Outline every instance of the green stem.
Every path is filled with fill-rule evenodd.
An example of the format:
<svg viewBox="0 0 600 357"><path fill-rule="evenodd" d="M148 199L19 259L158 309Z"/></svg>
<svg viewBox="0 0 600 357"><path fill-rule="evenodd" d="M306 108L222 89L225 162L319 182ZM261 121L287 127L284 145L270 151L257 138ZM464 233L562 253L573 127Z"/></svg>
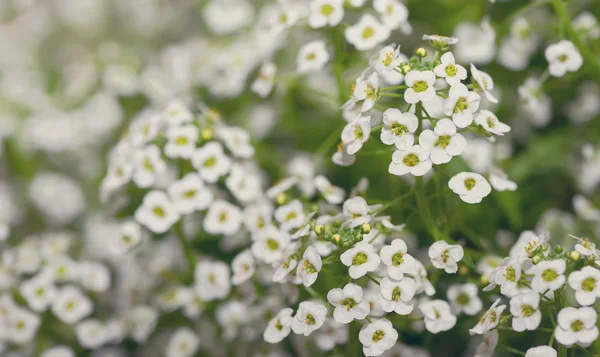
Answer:
<svg viewBox="0 0 600 357"><path fill-rule="evenodd" d="M417 203L417 209L422 220L426 228L436 241L442 240L446 240L444 234L440 230L432 217L429 205L427 199L425 195L425 188L424 183L422 177L416 177L415 190L415 195Z"/></svg>
<svg viewBox="0 0 600 357"><path fill-rule="evenodd" d="M524 352L511 347L505 345L501 345L503 348L512 353L515 354L522 356L524 356L527 354Z"/></svg>
<svg viewBox="0 0 600 357"><path fill-rule="evenodd" d="M184 252L187 261L188 267L188 272L190 277L193 277L196 263L196 259L192 250L192 248L187 240L184 236L182 226L182 221L184 220L179 220L174 226L174 230Z"/></svg>
<svg viewBox="0 0 600 357"><path fill-rule="evenodd" d="M381 283L378 281L373 277L369 274L364 275L370 280L376 284L378 285Z"/></svg>
<svg viewBox="0 0 600 357"><path fill-rule="evenodd" d="M562 307L560 290L556 290L554 296L555 300L556 311L558 314ZM567 357L567 350L566 346L561 344L557 342L558 348L558 357Z"/></svg>
<svg viewBox="0 0 600 357"><path fill-rule="evenodd" d="M584 43L579 34L572 26L570 17L562 0L551 0L556 13L560 19L562 28L564 28L567 36L579 50L583 58L585 63L589 66L596 81L600 84L600 62L588 46Z"/></svg>
<svg viewBox="0 0 600 357"><path fill-rule="evenodd" d="M382 97L388 97L403 98L403 96L402 94L392 93L379 93L379 96Z"/></svg>
<svg viewBox="0 0 600 357"><path fill-rule="evenodd" d="M340 131L348 124L344 122L342 126L332 131L329 135L321 144L315 152L314 159L315 162L323 158L329 149L335 144L336 144L340 136Z"/></svg>

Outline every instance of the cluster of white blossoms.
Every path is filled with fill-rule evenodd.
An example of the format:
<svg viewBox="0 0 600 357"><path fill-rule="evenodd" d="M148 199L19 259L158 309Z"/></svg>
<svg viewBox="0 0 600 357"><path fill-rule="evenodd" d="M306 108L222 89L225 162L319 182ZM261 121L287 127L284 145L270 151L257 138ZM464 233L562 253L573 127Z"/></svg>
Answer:
<svg viewBox="0 0 600 357"><path fill-rule="evenodd" d="M560 244L552 248L549 244L549 233L537 234L532 231L524 231L511 249L510 256L502 260L492 257L487 258L490 264L481 265L479 271L489 283L484 291L490 291L500 286L500 293L510 301L508 305L501 305L501 299L497 300L484 314L477 325L470 330L470 334L481 334L494 341L491 352L497 342L498 327L504 324L509 324L512 330L518 332L539 330L544 320L544 316L551 315L553 337L559 345L558 349L565 348L587 348L598 338L597 313L592 307L600 296L600 250L596 249L595 244L586 239L572 236L576 241L574 250L565 252ZM544 351L544 356L557 356L555 349L549 346L532 348L527 352L527 356L536 356Z"/></svg>
<svg viewBox="0 0 600 357"><path fill-rule="evenodd" d="M449 51L449 46L457 43L459 39L427 34L422 38L429 41L435 52L433 57L427 57L427 50L419 48L410 60L400 52L400 47L386 46L375 54L353 87L351 99L342 106L344 117L348 122L341 134L342 142L333 157L334 163L344 166L353 165L356 156L373 134L381 128L380 139L383 144L393 146L394 150L388 172L397 176L407 175L424 176L437 166L447 164L454 158L464 153L468 145L469 132L479 133L493 140L494 136L501 136L510 131L510 127L500 121L494 113L480 107L482 100L492 103L498 103L493 93L494 83L491 77L471 64L470 69L471 84L464 84L469 74L466 68L457 63L453 53ZM447 185L467 203L478 203L491 192L492 187L485 177L475 172L461 172L450 179ZM498 191L515 190L516 186L499 168L488 168L484 174L488 174L493 187Z"/></svg>

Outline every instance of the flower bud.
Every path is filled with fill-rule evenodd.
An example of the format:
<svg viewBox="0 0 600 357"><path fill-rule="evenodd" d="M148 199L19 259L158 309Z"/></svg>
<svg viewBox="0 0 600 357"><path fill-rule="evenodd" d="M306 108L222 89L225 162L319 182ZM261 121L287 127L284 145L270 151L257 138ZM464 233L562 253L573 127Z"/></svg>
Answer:
<svg viewBox="0 0 600 357"><path fill-rule="evenodd" d="M541 257L537 255L533 257L532 262L534 265L537 264L541 261Z"/></svg>
<svg viewBox="0 0 600 357"><path fill-rule="evenodd" d="M401 70L404 75L405 75L412 70L412 67L408 64L404 64L406 65L401 66Z"/></svg>
<svg viewBox="0 0 600 357"><path fill-rule="evenodd" d="M580 253L576 251L572 251L569 253L569 257L572 261L576 261L580 259Z"/></svg>
<svg viewBox="0 0 600 357"><path fill-rule="evenodd" d="M325 226L321 224L317 225L316 225L314 229L315 233L319 236L322 236L325 232Z"/></svg>
<svg viewBox="0 0 600 357"><path fill-rule="evenodd" d="M213 130L209 128L205 128L201 130L201 138L206 141L211 140L213 137Z"/></svg>
<svg viewBox="0 0 600 357"><path fill-rule="evenodd" d="M458 273L462 276L464 276L468 274L469 273L469 269L466 265L462 264L459 266L459 270Z"/></svg>
<svg viewBox="0 0 600 357"><path fill-rule="evenodd" d="M361 230L363 234L367 234L370 233L371 229L371 225L367 223L365 223L361 226Z"/></svg>
<svg viewBox="0 0 600 357"><path fill-rule="evenodd" d="M563 250L562 246L558 245L556 245L553 249L555 253L559 254L563 252Z"/></svg>
<svg viewBox="0 0 600 357"><path fill-rule="evenodd" d="M281 205L285 203L287 199L285 193L280 193L276 196L276 200L277 204Z"/></svg>
<svg viewBox="0 0 600 357"><path fill-rule="evenodd" d="M421 47L416 50L416 55L419 57L423 58L427 56L427 50L425 48Z"/></svg>
<svg viewBox="0 0 600 357"><path fill-rule="evenodd" d="M481 275L480 280L482 284L486 284L486 286L489 282L489 278L487 274L483 274L485 275Z"/></svg>
<svg viewBox="0 0 600 357"><path fill-rule="evenodd" d="M342 224L342 222L341 221L336 219L337 220L334 220L332 224L334 228L335 227L336 228L340 228Z"/></svg>
<svg viewBox="0 0 600 357"><path fill-rule="evenodd" d="M338 244L340 242L341 238L342 237L338 234L334 234L331 238L331 241L336 244Z"/></svg>

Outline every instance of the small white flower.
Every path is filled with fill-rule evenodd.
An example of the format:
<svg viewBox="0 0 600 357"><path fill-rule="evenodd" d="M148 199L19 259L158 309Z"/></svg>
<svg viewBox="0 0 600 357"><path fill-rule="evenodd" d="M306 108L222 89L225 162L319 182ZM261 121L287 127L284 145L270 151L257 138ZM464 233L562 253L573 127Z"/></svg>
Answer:
<svg viewBox="0 0 600 357"><path fill-rule="evenodd" d="M109 269L103 264L90 261L83 261L79 263L79 272L78 277L81 285L85 290L95 292L104 292L111 286L111 277Z"/></svg>
<svg viewBox="0 0 600 357"><path fill-rule="evenodd" d="M556 341L569 347L577 343L583 347L588 346L597 339L599 335L599 331L596 325L598 314L592 307L583 307L579 308L569 307L564 307L558 314L557 319L558 325L556 326L555 335Z"/></svg>
<svg viewBox="0 0 600 357"><path fill-rule="evenodd" d="M495 349L498 343L499 334L497 330L493 330L483 334L483 339L481 343L478 347L474 356L475 357L493 357L494 355Z"/></svg>
<svg viewBox="0 0 600 357"><path fill-rule="evenodd" d="M395 145L398 150L409 150L414 144L414 134L418 127L419 123L418 118L413 113L407 112L403 113L399 110L394 108L389 108L383 114L383 120L384 126L381 131L381 141L387 145Z"/></svg>
<svg viewBox="0 0 600 357"><path fill-rule="evenodd" d="M75 357L75 354L71 347L65 346L56 346L46 350L42 353L40 357Z"/></svg>
<svg viewBox="0 0 600 357"><path fill-rule="evenodd" d="M494 83L492 78L486 72L480 71L472 64L470 70L473 78L477 84L479 90L483 92L488 100L493 103L498 103L498 99L490 92L494 89Z"/></svg>
<svg viewBox="0 0 600 357"><path fill-rule="evenodd" d="M338 345L344 345L348 342L349 336L349 325L339 323L332 319L327 319L320 331L315 337L315 343L321 351L331 351Z"/></svg>
<svg viewBox="0 0 600 357"><path fill-rule="evenodd" d="M504 123L500 122L496 115L492 112L488 110L481 110L475 118L475 122L480 125L488 132L497 135L502 136L506 133L511 131L511 127Z"/></svg>
<svg viewBox="0 0 600 357"><path fill-rule="evenodd" d="M509 180L507 174L498 168L493 167L490 171L490 174L489 178L491 186L497 191L514 191L517 189L517 185L514 181Z"/></svg>
<svg viewBox="0 0 600 357"><path fill-rule="evenodd" d="M383 247L380 252L381 261L386 265L388 275L395 280L402 280L405 274L414 275L416 270L415 259L409 254L407 254L407 244L401 239L394 239L391 244Z"/></svg>
<svg viewBox="0 0 600 357"><path fill-rule="evenodd" d="M298 200L293 200L287 204L279 207L275 210L274 215L275 219L280 223L282 231L288 232L293 229L301 227L304 222L306 215L303 210L303 204Z"/></svg>
<svg viewBox="0 0 600 357"><path fill-rule="evenodd" d="M433 266L438 269L444 269L447 273L452 274L458 271L458 263L464 256L464 251L461 245L450 245L444 241L437 241L430 246L428 254Z"/></svg>
<svg viewBox="0 0 600 357"><path fill-rule="evenodd" d="M456 64L454 56L451 52L447 52L442 55L440 61L442 63L434 68L434 73L439 77L444 78L447 83L451 86L458 84L463 80L467 79L467 70L463 66Z"/></svg>
<svg viewBox="0 0 600 357"><path fill-rule="evenodd" d="M255 152L254 148L250 142L250 135L248 131L244 129L239 127L228 126L226 127L220 127L218 131L218 137L224 142L225 146L235 157L247 159L253 156Z"/></svg>
<svg viewBox="0 0 600 357"><path fill-rule="evenodd" d="M409 173L415 176L423 176L432 169L432 162L429 158L430 154L429 150L419 145L415 145L406 150L397 150L393 153L391 162L388 168L388 172L397 176L401 176Z"/></svg>
<svg viewBox="0 0 600 357"><path fill-rule="evenodd" d="M243 218L245 227L253 234L258 233L270 227L272 221L272 217L273 207L269 202L263 201L254 205L247 206L244 210Z"/></svg>
<svg viewBox="0 0 600 357"><path fill-rule="evenodd" d="M454 284L449 287L447 291L447 296L453 311L459 313L461 312L467 315L472 316L480 312L483 306L481 300L478 296L478 287L472 283L465 284Z"/></svg>
<svg viewBox="0 0 600 357"><path fill-rule="evenodd" d="M237 200L243 203L248 203L257 199L262 193L262 187L260 177L255 173L240 164L234 163L231 168L230 174L225 181L225 185Z"/></svg>
<svg viewBox="0 0 600 357"><path fill-rule="evenodd" d="M424 316L425 326L428 331L435 334L443 331L447 331L453 327L456 323L457 318L452 313L449 305L446 301L440 300L434 300L430 301L425 301L418 306Z"/></svg>
<svg viewBox="0 0 600 357"><path fill-rule="evenodd" d="M285 257L272 265L275 269L274 273L273 271L272 280L274 282L279 282L283 280L286 276L295 269L298 263L296 253L298 245L294 243L288 245L281 256Z"/></svg>
<svg viewBox="0 0 600 357"><path fill-rule="evenodd" d="M459 42L459 39L454 37L450 37L434 34L436 35L428 35L424 34L422 37L422 40L440 44L443 45L440 47L443 47L447 45L453 45Z"/></svg>
<svg viewBox="0 0 600 357"><path fill-rule="evenodd" d="M344 144L346 144L345 150L348 155L353 155L357 153L362 147L365 142L370 138L371 128L370 122L371 118L370 116L365 116L361 115L351 122L346 125L341 134L341 138Z"/></svg>
<svg viewBox="0 0 600 357"><path fill-rule="evenodd" d="M233 285L237 286L243 283L248 280L253 276L255 271L255 267L254 256L250 250L246 249L238 254L232 261L232 269L233 275L231 280Z"/></svg>
<svg viewBox="0 0 600 357"><path fill-rule="evenodd" d="M370 306L368 302L363 299L363 291L361 287L353 283L350 283L345 285L343 289L336 288L329 291L327 295L327 299L335 308L333 315L336 322L343 324L347 324L355 320L362 320L370 313Z"/></svg>
<svg viewBox="0 0 600 357"><path fill-rule="evenodd" d="M157 178L167 170L167 164L162 160L160 150L156 145L149 145L142 149L140 149L133 154L134 171L133 180L136 185L141 188L146 188L151 186L156 182Z"/></svg>
<svg viewBox="0 0 600 357"><path fill-rule="evenodd" d="M596 18L592 13L588 11L582 12L573 19L572 24L574 30L578 32L585 38L593 40L600 38L600 27Z"/></svg>
<svg viewBox="0 0 600 357"><path fill-rule="evenodd" d="M223 299L228 296L231 289L230 270L228 265L219 261L202 261L196 265L194 276L194 287L197 294L202 300L207 301L218 299Z"/></svg>
<svg viewBox="0 0 600 357"><path fill-rule="evenodd" d="M575 297L578 303L583 306L588 306L593 305L598 297L600 297L600 270L590 266L585 266L579 271L572 272L569 276L568 281L569 285L575 292Z"/></svg>
<svg viewBox="0 0 600 357"><path fill-rule="evenodd" d="M365 51L373 49L379 44L388 39L390 35L390 30L385 26L374 16L370 14L363 14L359 21L355 24L346 28L345 31L345 40L354 45L358 51Z"/></svg>
<svg viewBox="0 0 600 357"><path fill-rule="evenodd" d="M203 223L203 227L209 234L216 235L232 235L238 232L241 226L242 218L242 214L240 208L226 201L218 199L210 206Z"/></svg>
<svg viewBox="0 0 600 357"><path fill-rule="evenodd" d="M173 204L179 213L184 215L199 210L204 210L209 207L213 200L213 194L209 189L205 187L204 183L196 173L187 173L182 179L172 182L167 190Z"/></svg>
<svg viewBox="0 0 600 357"><path fill-rule="evenodd" d="M568 72L576 72L583 64L583 59L579 51L571 41L563 40L559 42L548 46L545 51L545 57L549 64L549 71L552 76L557 77L562 77Z"/></svg>
<svg viewBox="0 0 600 357"><path fill-rule="evenodd" d="M166 156L172 158L183 158L187 159L191 158L196 148L196 141L198 140L199 132L198 128L193 125L187 125L183 126L174 126L169 128L166 134L167 142L165 145L164 150Z"/></svg>
<svg viewBox="0 0 600 357"><path fill-rule="evenodd" d="M309 336L314 331L320 328L325 323L327 312L327 308L322 302L308 301L300 302L297 312L292 321L292 330L297 334L302 334L305 336Z"/></svg>
<svg viewBox="0 0 600 357"><path fill-rule="evenodd" d="M436 79L435 74L431 71L424 71L412 70L406 74L405 81L406 84L409 88L405 91L404 96L405 101L410 104L415 104L419 102L428 102L434 99L436 95L436 92L434 86Z"/></svg>
<svg viewBox="0 0 600 357"><path fill-rule="evenodd" d="M467 128L473 121L473 115L479 108L481 97L475 91L469 91L465 85L461 83L457 83L451 87L447 98L444 104L444 113L449 116L451 116L455 125L460 128Z"/></svg>
<svg viewBox="0 0 600 357"><path fill-rule="evenodd" d="M332 185L328 179L324 175L320 175L314 178L315 187L323 196L328 203L333 204L339 204L343 202L345 195L345 191L341 188L337 186Z"/></svg>
<svg viewBox="0 0 600 357"><path fill-rule="evenodd" d="M293 319L293 310L290 308L284 308L274 317L270 320L264 332L263 337L265 341L272 344L281 342L284 338L288 336L290 332Z"/></svg>
<svg viewBox="0 0 600 357"><path fill-rule="evenodd" d="M119 234L114 236L111 241L111 247L114 252L119 255L125 254L133 249L139 245L142 240L142 236L141 227L134 221L128 221L121 223L119 233Z"/></svg>
<svg viewBox="0 0 600 357"><path fill-rule="evenodd" d="M403 3L398 0L373 0L373 7L380 15L383 24L391 30L401 28L403 32L408 34L413 30L407 22L409 13L407 7Z"/></svg>
<svg viewBox="0 0 600 357"><path fill-rule="evenodd" d="M360 111L363 112L367 112L373 108L378 99L379 87L379 77L377 72L373 72L368 78L363 80L357 81L353 91L353 98L358 102L362 103Z"/></svg>
<svg viewBox="0 0 600 357"><path fill-rule="evenodd" d="M198 172L202 179L208 183L215 183L222 176L229 172L231 165L231 160L224 152L221 144L214 142L209 142L194 152L191 160L194 167Z"/></svg>
<svg viewBox="0 0 600 357"><path fill-rule="evenodd" d="M49 275L41 273L21 283L19 287L19 291L31 309L37 312L43 312L50 306L55 296L56 288L53 281Z"/></svg>
<svg viewBox="0 0 600 357"><path fill-rule="evenodd" d="M23 308L16 307L10 311L6 321L6 330L3 326L3 333L6 331L6 340L18 344L32 343L36 335L38 329L41 323L41 319L37 314L33 313L28 310Z"/></svg>
<svg viewBox="0 0 600 357"><path fill-rule="evenodd" d="M380 263L380 258L378 254L374 252L374 249L372 245L367 243L360 243L343 253L340 258L343 264L349 267L349 274L352 279L357 279L363 276L369 272L375 271L378 267Z"/></svg>
<svg viewBox="0 0 600 357"><path fill-rule="evenodd" d="M361 196L357 196L349 199L344 202L343 207L343 214L348 220L349 226L352 228L362 225L362 224L370 222L371 218L369 214L369 207L365 199Z"/></svg>
<svg viewBox="0 0 600 357"><path fill-rule="evenodd" d="M525 357L557 357L557 352L553 347L549 346L540 346L532 348L531 348L526 351Z"/></svg>
<svg viewBox="0 0 600 357"><path fill-rule="evenodd" d="M321 40L315 40L304 45L300 50L297 57L297 71L301 73L317 71L321 70L329 60L330 56L326 48L325 42Z"/></svg>
<svg viewBox="0 0 600 357"><path fill-rule="evenodd" d="M367 356L380 356L386 351L392 348L396 343L398 339L398 334L389 320L385 319L380 319L364 325L359 332L359 339L363 346L363 353Z"/></svg>
<svg viewBox="0 0 600 357"><path fill-rule="evenodd" d="M573 197L572 202L575 213L580 217L585 220L592 221L596 221L596 222L600 221L600 209L596 208L592 202L582 195L577 194Z"/></svg>
<svg viewBox="0 0 600 357"><path fill-rule="evenodd" d="M386 46L379 51L376 55L372 57L370 63L374 65L375 69L379 75L386 77L390 75L394 72L399 75L401 73L396 70L402 62L407 62L408 60L404 55L400 53L400 46L394 48L394 46ZM402 74L402 78L404 77Z"/></svg>
<svg viewBox="0 0 600 357"><path fill-rule="evenodd" d="M599 253L594 242L590 242L588 238L585 239L571 235L568 235L571 237L577 240L578 242L574 247L577 252L584 256L593 256L598 259Z"/></svg>
<svg viewBox="0 0 600 357"><path fill-rule="evenodd" d="M564 275L566 268L566 262L560 258L556 260L542 261L534 266L533 271L534 276L531 282L531 288L538 293L543 293L547 290L554 291L558 290L565 283L566 279Z"/></svg>
<svg viewBox="0 0 600 357"><path fill-rule="evenodd" d="M275 76L277 69L276 65L271 62L266 62L260 68L258 76L251 86L251 90L255 93L262 98L266 98L272 90L274 83Z"/></svg>
<svg viewBox="0 0 600 357"><path fill-rule="evenodd" d="M356 160L356 157L347 153L347 145L342 145L344 146L338 146L338 150L332 155L332 162L337 165L340 166L345 167L350 166L354 164Z"/></svg>
<svg viewBox="0 0 600 357"><path fill-rule="evenodd" d="M89 298L82 294L80 290L72 286L65 286L56 293L55 298L52 303L52 312L62 321L68 324L73 324L78 322L90 315L93 309L93 305Z"/></svg>
<svg viewBox="0 0 600 357"><path fill-rule="evenodd" d="M77 324L75 328L75 334L80 345L86 348L91 349L96 349L100 347L106 343L108 338L108 331L106 327L99 321L95 319L88 319Z"/></svg>
<svg viewBox="0 0 600 357"><path fill-rule="evenodd" d="M502 305L498 306L500 302L498 298L480 319L477 325L473 328L468 331L472 335L477 334L481 334L480 335L492 330L499 324L502 313L506 308L506 305Z"/></svg>
<svg viewBox="0 0 600 357"><path fill-rule="evenodd" d="M145 195L141 206L135 211L135 217L136 221L143 225L153 232L156 233L164 233L170 229L173 224L179 220L180 216L175 205L170 200L165 192L154 190Z"/></svg>
<svg viewBox="0 0 600 357"><path fill-rule="evenodd" d="M165 355L167 357L190 357L195 355L198 349L200 342L197 336L197 333L187 327L181 327L176 330L171 336L166 348Z"/></svg>
<svg viewBox="0 0 600 357"><path fill-rule="evenodd" d="M415 279L417 284L417 294L424 292L429 296L435 295L435 289L431 282L427 279L427 271L424 266L420 261L415 259L416 271Z"/></svg>
<svg viewBox="0 0 600 357"><path fill-rule="evenodd" d="M304 286L309 287L315 282L322 267L322 259L313 246L308 246L304 252L302 260L298 263L297 272L298 277L301 279Z"/></svg>
<svg viewBox="0 0 600 357"><path fill-rule="evenodd" d="M463 135L457 133L457 129L454 123L449 119L441 119L436 124L433 130L427 129L423 130L419 137L419 145L425 149L430 151L430 159L432 163L438 165L447 163L451 160L453 156L457 156L461 154L467 146L467 142Z"/></svg>
<svg viewBox="0 0 600 357"><path fill-rule="evenodd" d="M513 316L512 325L513 330L520 332L527 330L536 330L541 321L542 315L539 308L540 296L537 292L531 291L524 294L519 294L513 297L510 301L510 311Z"/></svg>
<svg viewBox="0 0 600 357"><path fill-rule="evenodd" d="M401 315L408 315L413 311L414 305L412 300L416 292L416 282L411 278L405 277L400 280L391 279L385 276L380 283L380 303L384 311L389 312L394 312Z"/></svg>
<svg viewBox="0 0 600 357"><path fill-rule="evenodd" d="M327 26L337 26L343 18L344 14L344 0L313 0L310 4L310 14L308 18L308 23L311 28L321 28Z"/></svg>
<svg viewBox="0 0 600 357"><path fill-rule="evenodd" d="M170 126L180 125L190 123L193 118L193 114L189 110L187 106L182 102L178 100L172 100L163 111L162 116L165 122Z"/></svg>
<svg viewBox="0 0 600 357"><path fill-rule="evenodd" d="M256 257L262 261L269 264L282 260L285 249L290 243L290 238L289 234L274 226L270 225L268 228L255 235L254 241L251 248L254 255Z"/></svg>
<svg viewBox="0 0 600 357"><path fill-rule="evenodd" d="M483 176L479 174L471 172L462 172L450 178L448 185L452 191L459 195L462 200L467 203L473 204L481 202L483 198L491 193L491 186Z"/></svg>

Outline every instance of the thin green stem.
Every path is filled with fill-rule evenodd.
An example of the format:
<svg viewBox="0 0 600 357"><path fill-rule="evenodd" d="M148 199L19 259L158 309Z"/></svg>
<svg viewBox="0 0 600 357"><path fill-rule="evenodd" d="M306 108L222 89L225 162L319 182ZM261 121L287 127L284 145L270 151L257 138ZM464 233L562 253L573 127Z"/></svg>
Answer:
<svg viewBox="0 0 600 357"><path fill-rule="evenodd" d="M503 348L510 352L514 354L516 354L520 356L524 356L527 354L524 352L519 350L505 345L501 345Z"/></svg>
<svg viewBox="0 0 600 357"><path fill-rule="evenodd" d="M174 226L174 230L183 250L186 260L187 260L189 276L193 276L195 268L196 263L196 259L191 246L188 241L185 237L183 233L182 220L179 220Z"/></svg>
<svg viewBox="0 0 600 357"><path fill-rule="evenodd" d="M403 96L402 94L392 93L379 93L379 96L382 97L388 97L403 98Z"/></svg>
<svg viewBox="0 0 600 357"><path fill-rule="evenodd" d="M329 135L321 144L315 152L314 161L318 161L324 157L329 149L336 144L339 139L340 135L340 131L346 126L346 122L343 125L336 129L332 131Z"/></svg>
<svg viewBox="0 0 600 357"><path fill-rule="evenodd" d="M379 285L380 283L379 281L374 278L374 277L369 274L364 275L370 280L376 284Z"/></svg>
<svg viewBox="0 0 600 357"><path fill-rule="evenodd" d="M561 309L562 307L561 300L562 296L561 295L560 290L556 290L554 295L555 301L556 310L557 314ZM567 349L565 345L558 343L557 342L558 348L558 357L567 357Z"/></svg>
<svg viewBox="0 0 600 357"><path fill-rule="evenodd" d="M384 87L380 88L380 91L386 91L400 89L405 89L408 87L405 85L398 85L400 86L396 86Z"/></svg>

